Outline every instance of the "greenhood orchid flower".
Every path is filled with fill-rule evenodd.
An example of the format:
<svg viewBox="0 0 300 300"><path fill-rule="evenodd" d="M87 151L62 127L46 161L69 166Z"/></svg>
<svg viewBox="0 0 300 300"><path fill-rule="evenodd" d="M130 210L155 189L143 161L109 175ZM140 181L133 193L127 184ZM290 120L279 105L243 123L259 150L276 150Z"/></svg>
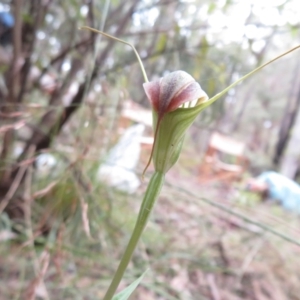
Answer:
<svg viewBox="0 0 300 300"><path fill-rule="evenodd" d="M153 109L154 141L151 155L144 172L145 172L151 161L152 157L154 162L155 170L165 174L176 162L179 157L185 133L188 128L193 122L201 110L201 104L205 103L208 99L207 94L202 90L200 86L191 75L183 71L175 71L159 79L149 82L143 84L144 89Z"/></svg>
<svg viewBox="0 0 300 300"><path fill-rule="evenodd" d="M192 76L187 73L183 71L175 71L157 80L151 82L147 82L143 84L144 89L148 98L157 114L161 117L166 113L173 111L180 107L183 104L192 100L201 99L205 100L208 98L206 94Z"/></svg>
<svg viewBox="0 0 300 300"><path fill-rule="evenodd" d="M82 29L87 29L93 32L98 33L127 45L132 48L140 65L145 82L143 86L147 96L151 103L153 112L154 141L149 161L144 171L144 173L153 159L155 171L150 180L141 205L137 220L132 234L121 260L103 300L120 299L128 299L129 293L125 298L119 294L114 297L114 295L130 261L133 253L142 234L164 182L166 172L175 164L180 154L186 130L190 127L200 112L225 94L231 89L266 66L300 47L299 45L269 61L253 70L236 81L219 93L209 99L198 83L190 75L183 71L176 71L171 73L160 79L149 82L142 62L134 46L127 42L95 29L83 25Z"/></svg>

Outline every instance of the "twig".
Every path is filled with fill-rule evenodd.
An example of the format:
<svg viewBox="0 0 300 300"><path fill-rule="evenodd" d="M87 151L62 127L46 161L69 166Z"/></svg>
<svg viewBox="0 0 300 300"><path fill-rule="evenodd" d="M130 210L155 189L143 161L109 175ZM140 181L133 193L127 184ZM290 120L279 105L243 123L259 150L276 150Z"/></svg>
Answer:
<svg viewBox="0 0 300 300"><path fill-rule="evenodd" d="M246 256L240 269L239 268L238 283L240 283L241 282L243 278L246 271L253 260L265 242L265 237L263 236L252 248L247 256Z"/></svg>
<svg viewBox="0 0 300 300"><path fill-rule="evenodd" d="M18 112L4 113L0 111L0 117L3 118L18 118L23 116L25 114L22 112Z"/></svg>
<svg viewBox="0 0 300 300"><path fill-rule="evenodd" d="M81 190L77 184L75 184L75 187L77 191L80 202L81 208L81 214L83 227L85 234L86 232L87 237L91 239L90 228L88 216L88 204L85 200L82 194ZM70 165L74 168L74 172L73 176L75 181L78 182L85 192L89 192L90 190L86 183L82 179L82 175L79 168L75 164L79 162L75 162ZM79 156L78 160L82 159Z"/></svg>
<svg viewBox="0 0 300 300"><path fill-rule="evenodd" d="M298 246L300 246L300 241L298 241L291 237L281 232L275 230L270 227L244 215L229 208L221 204L211 200L204 198L200 197L192 192L189 191L183 188L175 186L169 183L165 183L175 189L193 197L199 200L219 209L225 212L235 216L245 221L246 222L253 224L266 231L284 240L294 244Z"/></svg>
<svg viewBox="0 0 300 300"><path fill-rule="evenodd" d="M47 194L57 185L58 181L54 181L52 182L46 187L45 188L40 190L36 192L32 195L32 198L35 199L39 197L45 196Z"/></svg>
<svg viewBox="0 0 300 300"><path fill-rule="evenodd" d="M43 278L48 268L50 256L47 250L44 250L39 259L34 247L34 237L32 228L31 215L31 205L33 199L31 195L32 177L32 166L29 166L25 179L24 184L25 188L24 189L24 209L25 221L27 225L27 229L30 242L34 268L35 274L35 278L30 284L27 290L28 294L26 298L29 300L34 300L35 298L37 287L42 285L45 292L45 298L48 299L48 294L46 290L44 285ZM32 146L33 153L36 147Z"/></svg>
<svg viewBox="0 0 300 300"><path fill-rule="evenodd" d="M19 129L25 125L27 123L24 121L21 121L17 122L13 124L7 125L0 127L0 133L2 133L6 132L10 130L15 130Z"/></svg>
<svg viewBox="0 0 300 300"><path fill-rule="evenodd" d="M1 201L0 206L0 214L1 214L8 204L11 199L14 195L20 185L26 171L32 162L32 160L30 160L27 164L23 164L20 168L9 189L4 197ZM33 155L35 151L35 147L33 146L32 145L29 149L28 154L28 158L31 158Z"/></svg>
<svg viewBox="0 0 300 300"><path fill-rule="evenodd" d="M51 60L47 66L42 69L40 74L38 78L34 81L33 85L36 86L41 82L41 80L50 68L52 66L56 63L64 59L67 54L74 50L78 50L80 47L89 45L92 42L90 38L86 39L85 39L79 42L74 45L69 46L63 50L55 57Z"/></svg>
<svg viewBox="0 0 300 300"><path fill-rule="evenodd" d="M221 300L220 294L215 282L215 278L213 274L208 274L207 277L207 281L211 294L213 300Z"/></svg>
<svg viewBox="0 0 300 300"><path fill-rule="evenodd" d="M34 300L36 295L36 289L42 284L44 289L43 298L48 299L49 299L47 291L43 283L43 278L44 278L48 268L50 259L50 255L48 251L44 250L38 260L38 265L41 266L40 269L35 278L29 285L26 291L25 292L25 299L30 300Z"/></svg>
<svg viewBox="0 0 300 300"><path fill-rule="evenodd" d="M88 216L88 203L86 203L84 199L80 194L79 196L81 207L81 212L82 220L84 231L89 239L90 238L91 238L90 228Z"/></svg>

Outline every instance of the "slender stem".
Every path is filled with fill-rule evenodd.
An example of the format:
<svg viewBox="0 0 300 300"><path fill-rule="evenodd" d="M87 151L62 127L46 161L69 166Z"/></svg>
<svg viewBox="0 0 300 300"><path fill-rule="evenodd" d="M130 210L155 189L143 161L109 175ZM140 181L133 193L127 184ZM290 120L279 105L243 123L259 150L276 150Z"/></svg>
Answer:
<svg viewBox="0 0 300 300"><path fill-rule="evenodd" d="M132 255L141 236L146 225L154 205L159 195L164 182L165 175L160 172L155 172L152 177L149 183L142 203L140 209L138 217L132 234L128 244L111 283L103 299L104 300L111 300L115 293L121 280L128 265L131 259Z"/></svg>
<svg viewBox="0 0 300 300"><path fill-rule="evenodd" d="M288 54L300 48L300 45L297 46L289 50L271 60L264 64L258 67L244 76L239 79L230 85L222 91L211 98L206 102L207 106L211 105L214 102L229 91L231 89L241 82L249 77L255 73L259 71L268 65L279 59Z"/></svg>
<svg viewBox="0 0 300 300"><path fill-rule="evenodd" d="M158 132L160 125L161 122L163 118L163 116L158 116L157 123L156 121L156 126L154 135L154 139L152 147L150 156L147 164L142 174L142 181L144 178L145 173L149 166L151 162L153 156L155 145L156 147L156 143ZM153 122L154 124L154 119Z"/></svg>
<svg viewBox="0 0 300 300"><path fill-rule="evenodd" d="M142 71L145 82L147 82L149 81L144 67L140 57L137 51L133 45L133 44L130 43L115 37L101 31L95 29L88 26L83 26L79 28L82 29L86 29L91 31L102 35L114 40L118 41L131 47L133 50L136 56L140 66L141 70Z"/></svg>
<svg viewBox="0 0 300 300"><path fill-rule="evenodd" d="M289 236L282 232L280 232L276 230L271 227L253 219L252 217L248 217L239 212L235 211L230 208L226 207L226 206L212 200L210 200L206 198L199 197L197 194L183 188L175 186L172 185L167 183L167 185L171 186L177 190L182 192L208 204L221 210L227 213L235 216L243 220L248 223L255 225L260 228L284 240L294 244L298 246L300 246L300 241L297 240Z"/></svg>

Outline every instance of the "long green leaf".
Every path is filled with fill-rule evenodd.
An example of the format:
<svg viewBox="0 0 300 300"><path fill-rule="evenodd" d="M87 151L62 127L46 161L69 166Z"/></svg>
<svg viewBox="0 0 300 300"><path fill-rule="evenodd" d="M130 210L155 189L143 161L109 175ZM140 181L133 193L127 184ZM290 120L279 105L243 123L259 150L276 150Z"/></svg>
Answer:
<svg viewBox="0 0 300 300"><path fill-rule="evenodd" d="M122 291L113 297L113 300L127 300L137 287L142 280L144 276L148 270L146 270L140 277L133 282L127 287Z"/></svg>

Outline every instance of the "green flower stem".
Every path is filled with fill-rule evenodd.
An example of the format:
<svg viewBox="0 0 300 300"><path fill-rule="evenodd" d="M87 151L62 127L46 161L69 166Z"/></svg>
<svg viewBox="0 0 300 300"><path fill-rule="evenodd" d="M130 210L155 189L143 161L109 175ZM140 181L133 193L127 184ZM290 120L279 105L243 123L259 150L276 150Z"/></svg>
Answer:
<svg viewBox="0 0 300 300"><path fill-rule="evenodd" d="M130 46L133 50L136 56L142 72L145 82L147 82L149 81L144 67L140 57L138 53L133 44L130 43L115 37L110 35L106 33L95 29L88 26L83 26L79 28L82 29L86 29L96 33L100 34L109 38L127 45Z"/></svg>
<svg viewBox="0 0 300 300"><path fill-rule="evenodd" d="M132 234L128 244L119 265L117 270L103 300L111 300L113 297L123 276L126 269L131 259L132 255L143 232L155 203L160 193L162 187L164 183L165 175L161 172L155 172L152 177L149 183L142 203L140 209L138 217Z"/></svg>
<svg viewBox="0 0 300 300"><path fill-rule="evenodd" d="M251 76L255 73L259 71L268 65L279 59L296 50L300 48L300 45L297 46L287 51L271 60L264 64L256 68L239 79L230 85L222 91L214 96L204 103L202 104L204 104L203 108L204 108L212 104L213 103L228 92L230 90L237 85L246 79Z"/></svg>

